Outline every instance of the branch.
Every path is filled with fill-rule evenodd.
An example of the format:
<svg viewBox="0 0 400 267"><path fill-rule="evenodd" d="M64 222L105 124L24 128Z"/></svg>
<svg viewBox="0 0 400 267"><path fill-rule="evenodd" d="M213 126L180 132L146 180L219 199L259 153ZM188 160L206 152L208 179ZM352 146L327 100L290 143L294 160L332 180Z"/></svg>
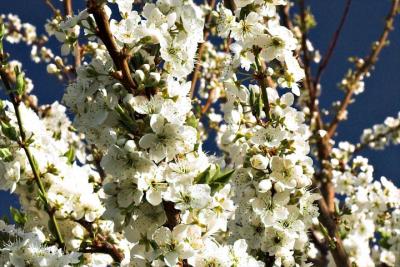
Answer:
<svg viewBox="0 0 400 267"><path fill-rule="evenodd" d="M106 238L102 235L98 233L95 234L96 231L94 231L93 226L91 222L88 222L83 219L82 219L75 221L85 228L88 232L94 234L93 242L85 248L81 248L79 252L86 253L102 253L107 254L111 256L115 262L120 263L124 259L124 255L115 245L108 242Z"/></svg>
<svg viewBox="0 0 400 267"><path fill-rule="evenodd" d="M14 108L20 134L20 140L18 140L18 144L24 151L27 158L33 174L35 182L38 188L40 194L40 198L44 204L44 208L50 218L50 225L54 228L49 230L54 234L57 243L60 248L64 249L65 245L57 220L55 216L55 210L51 207L47 198L47 194L39 173L35 159L30 151L27 138L23 126L21 115L19 110L20 98L12 93L12 88L5 69L2 66L0 69L0 76L2 80L6 90L9 94L9 97L12 103ZM0 58L3 59L3 54L1 54Z"/></svg>
<svg viewBox="0 0 400 267"><path fill-rule="evenodd" d="M299 4L302 35L301 42L301 49L303 53L303 63L305 74L305 78L303 84L304 88L309 92L309 103L310 115L312 119L316 114L317 126L316 130L323 129L323 123L321 118L319 109L316 104L317 94L317 89L314 85L313 80L311 69L311 61L308 49L307 48L307 43L308 36L307 38L306 19L306 15L305 0L300 0Z"/></svg>
<svg viewBox="0 0 400 267"><path fill-rule="evenodd" d="M383 133L378 134L371 139L364 141L366 142L358 143L355 147L355 151L354 149L353 153L356 153L360 151L368 146L372 143L376 141L398 131L400 131L400 125L397 126L392 128L391 128L387 131Z"/></svg>
<svg viewBox="0 0 400 267"><path fill-rule="evenodd" d="M323 58L318 68L318 69L315 80L314 81L314 87L316 87L320 82L321 77L324 70L327 66L335 49L337 43L339 39L340 34L342 30L346 20L348 16L352 0L347 0L346 5L344 10L339 24L330 42L327 53L326 54Z"/></svg>
<svg viewBox="0 0 400 267"><path fill-rule="evenodd" d="M72 4L72 0L65 0L63 1L64 7L64 12L65 16L72 16L73 14Z"/></svg>
<svg viewBox="0 0 400 267"><path fill-rule="evenodd" d="M211 15L213 10L215 6L216 0L210 0L209 7L210 5L210 11L207 15L205 19L204 36L204 40L200 45L197 53L198 55L198 59L196 63L192 78L191 86L189 96L192 99L195 93L195 91L194 93L196 86L198 78L199 80L200 74L200 70L202 61L202 57L205 47L206 41L207 41L210 34L210 27L209 25L211 21L212 17Z"/></svg>
<svg viewBox="0 0 400 267"><path fill-rule="evenodd" d="M237 8L235 3L234 0L224 0L223 3L225 7L231 10L234 15L235 13L235 11Z"/></svg>
<svg viewBox="0 0 400 267"><path fill-rule="evenodd" d="M51 0L44 0L45 3L50 9L53 13L54 16L56 16L60 14L60 12L54 5Z"/></svg>
<svg viewBox="0 0 400 267"><path fill-rule="evenodd" d="M128 62L129 57L124 51L120 51L116 42L112 34L107 16L104 9L103 4L98 4L96 0L88 0L87 4L88 12L94 16L98 29L95 34L99 37L106 47L118 71L121 71L122 75L121 82L127 90L133 94L135 94L135 89L138 87L132 78Z"/></svg>
<svg viewBox="0 0 400 267"><path fill-rule="evenodd" d="M165 226L169 228L172 231L173 228L180 223L181 219L180 218L180 211L176 209L175 208L174 203L169 201L163 201L163 205L165 213L166 213L167 221L164 225Z"/></svg>
<svg viewBox="0 0 400 267"><path fill-rule="evenodd" d="M385 22L385 26L381 35L376 45L374 45L370 54L365 60L364 64L356 70L352 77L352 81L346 85L347 92L344 98L341 103L338 111L329 126L327 131L327 135L330 139L335 133L339 123L342 119L342 115L346 112L348 106L351 102L354 91L354 83L360 81L371 69L377 61L382 49L386 46L389 34L393 29L394 19L398 13L399 3L400 0L393 0L390 10L386 18Z"/></svg>
<svg viewBox="0 0 400 267"><path fill-rule="evenodd" d="M282 19L282 24L287 28L291 30L293 30L293 24L290 17L290 4L292 3L288 3L280 9L280 16Z"/></svg>
<svg viewBox="0 0 400 267"><path fill-rule="evenodd" d="M330 245L329 244L329 248L336 264L336 266L345 267L350 267L351 265L349 259L337 230L337 225L334 218L327 205L324 199L320 199L318 203L320 212L319 220L323 225L327 229L330 240L334 243Z"/></svg>

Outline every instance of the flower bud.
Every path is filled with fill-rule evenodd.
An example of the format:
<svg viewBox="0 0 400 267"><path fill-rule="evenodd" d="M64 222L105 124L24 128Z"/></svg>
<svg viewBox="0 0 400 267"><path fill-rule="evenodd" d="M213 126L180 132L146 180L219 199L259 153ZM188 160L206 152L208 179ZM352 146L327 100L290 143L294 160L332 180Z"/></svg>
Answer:
<svg viewBox="0 0 400 267"><path fill-rule="evenodd" d="M134 73L134 78L136 82L140 83L145 79L145 75L143 71L141 70L136 70L135 75Z"/></svg>
<svg viewBox="0 0 400 267"><path fill-rule="evenodd" d="M47 65L47 72L50 74L58 73L59 70L58 69L56 65L52 63L51 63Z"/></svg>

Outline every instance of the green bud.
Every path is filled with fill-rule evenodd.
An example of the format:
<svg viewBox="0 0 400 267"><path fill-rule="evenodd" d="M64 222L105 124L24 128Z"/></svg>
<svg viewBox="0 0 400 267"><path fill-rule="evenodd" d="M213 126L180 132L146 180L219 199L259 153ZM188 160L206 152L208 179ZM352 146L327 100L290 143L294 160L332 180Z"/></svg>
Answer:
<svg viewBox="0 0 400 267"><path fill-rule="evenodd" d="M7 148L0 148L0 159L1 159L7 162L12 161L13 158L11 153L9 149Z"/></svg>
<svg viewBox="0 0 400 267"><path fill-rule="evenodd" d="M17 95L22 96L25 92L26 86L25 79L25 75L23 72L22 73L18 67L15 67L16 80L16 84L15 93L16 91Z"/></svg>

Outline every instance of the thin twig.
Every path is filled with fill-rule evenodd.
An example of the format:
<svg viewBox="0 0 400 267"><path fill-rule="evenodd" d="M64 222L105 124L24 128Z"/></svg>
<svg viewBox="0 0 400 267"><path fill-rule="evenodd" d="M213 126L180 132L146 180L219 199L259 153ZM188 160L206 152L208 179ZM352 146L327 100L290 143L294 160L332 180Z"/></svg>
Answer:
<svg viewBox="0 0 400 267"><path fill-rule="evenodd" d="M328 48L326 55L322 59L317 71L316 77L314 81L314 87L316 87L320 82L321 77L326 67L327 67L332 56L338 41L344 25L348 16L352 0L347 0L340 22L338 26L338 27L333 35L329 45Z"/></svg>
<svg viewBox="0 0 400 267"><path fill-rule="evenodd" d="M67 16L72 16L73 14L72 4L72 0L63 0L64 8L64 15Z"/></svg>
<svg viewBox="0 0 400 267"><path fill-rule="evenodd" d="M90 222L85 221L84 219L76 220L76 222L80 224L83 227L90 233L94 235L93 238L93 242L89 245L85 247L80 249L80 252L87 253L102 253L107 254L111 256L115 262L120 263L124 259L124 255L123 252L118 249L115 245L108 242L106 237L99 233L93 228L93 224Z"/></svg>
<svg viewBox="0 0 400 267"><path fill-rule="evenodd" d="M400 131L400 123L398 126L391 128L387 131L383 133L378 134L371 139L364 141L366 142L358 143L355 147L355 151L354 149L353 153L361 152L360 151L368 146L372 143L376 141L398 131Z"/></svg>
<svg viewBox="0 0 400 267"><path fill-rule="evenodd" d="M306 24L305 19L306 21L306 14L305 1L301 0L299 3L301 28L302 28L301 49L303 56L303 61L299 56L299 62L301 62L304 68L305 74L305 78L303 82L304 88L308 91L309 95L309 102L308 104L310 112L311 119L315 117L316 123L316 127L315 132L323 128L323 122L321 117L321 113L317 101L317 88L318 87L314 86L311 68L311 61L309 53L307 46L307 42L308 36L307 38Z"/></svg>
<svg viewBox="0 0 400 267"><path fill-rule="evenodd" d="M393 28L394 18L398 14L399 2L400 0L393 0L389 13L386 18L385 22L385 26L381 35L376 45L374 45L370 54L366 59L364 63L361 67L356 70L352 77L352 82L348 84L347 88L347 92L344 98L341 102L340 106L337 112L329 126L327 131L327 135L330 139L335 133L339 123L342 119L343 115L347 109L348 105L351 103L352 97L355 91L354 84L359 81L369 72L376 62L383 48L386 46L389 35Z"/></svg>
<svg viewBox="0 0 400 267"><path fill-rule="evenodd" d="M38 188L41 198L43 202L45 211L49 215L50 219L50 225L54 228L52 232L55 236L59 248L64 249L65 247L64 241L55 215L55 210L51 207L47 198L47 194L36 165L35 160L29 148L28 141L23 125L22 118L19 109L20 100L12 93L12 88L6 72L4 68L0 68L0 76L2 80L6 90L9 93L9 97L13 105L20 135L20 140L18 140L18 144L24 151L27 158L33 174L35 182Z"/></svg>
<svg viewBox="0 0 400 267"><path fill-rule="evenodd" d="M45 3L50 9L53 13L54 16L60 15L60 13L59 9L57 9L54 5L51 0L44 0Z"/></svg>
<svg viewBox="0 0 400 267"><path fill-rule="evenodd" d="M210 5L210 10L205 19L205 24L204 31L203 36L204 34L203 41L198 48L197 57L198 57L192 77L191 86L189 96L192 99L194 95L197 82L200 76L200 72L202 61L202 55L203 55L206 44L207 41L210 34L210 24L212 17L212 12L215 6L216 0L210 0L209 7Z"/></svg>
<svg viewBox="0 0 400 267"><path fill-rule="evenodd" d="M290 7L290 2L281 8L280 16L282 19L282 24L287 28L291 30L293 29L293 24L291 20L290 14L290 10L291 6Z"/></svg>

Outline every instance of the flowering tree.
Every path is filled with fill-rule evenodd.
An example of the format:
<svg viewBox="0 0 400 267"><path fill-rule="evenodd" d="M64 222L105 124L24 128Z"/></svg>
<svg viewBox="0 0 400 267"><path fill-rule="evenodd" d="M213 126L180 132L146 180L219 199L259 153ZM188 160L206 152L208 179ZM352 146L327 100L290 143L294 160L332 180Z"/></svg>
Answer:
<svg viewBox="0 0 400 267"><path fill-rule="evenodd" d="M387 178L373 179L373 166L356 153L365 148L380 149L400 142L400 115L364 131L358 144L334 141L338 126L347 116L347 108L356 95L364 91L364 79L368 77L388 39L400 0L392 0L382 33L366 57L353 59L354 67L348 71L341 84L345 97L327 114L320 111L319 102L321 77L331 58L351 4L348 0L342 18L325 55L321 59L306 35L315 23L303 0L292 3L286 0L229 0L199 4L189 0L134 1L130 0L87 0L87 8L75 15L71 0L64 0L61 8L46 0L54 15L45 25L47 36L37 36L35 27L10 14L0 16L0 72L3 89L10 98L0 102L0 188L18 195L22 209L11 209L15 225L0 221L0 263L5 266L281 266L400 266L400 191ZM31 47L32 61L47 64L47 72L68 84L62 102L40 107L32 91L32 81L24 75L21 64L13 59L2 46L6 43L24 42ZM201 146L216 131L217 154L213 155ZM61 44L61 56L46 47L47 41L54 36ZM73 112L72 123L66 109ZM311 68L314 63L318 68L315 74ZM289 12L294 5L297 12Z"/></svg>

